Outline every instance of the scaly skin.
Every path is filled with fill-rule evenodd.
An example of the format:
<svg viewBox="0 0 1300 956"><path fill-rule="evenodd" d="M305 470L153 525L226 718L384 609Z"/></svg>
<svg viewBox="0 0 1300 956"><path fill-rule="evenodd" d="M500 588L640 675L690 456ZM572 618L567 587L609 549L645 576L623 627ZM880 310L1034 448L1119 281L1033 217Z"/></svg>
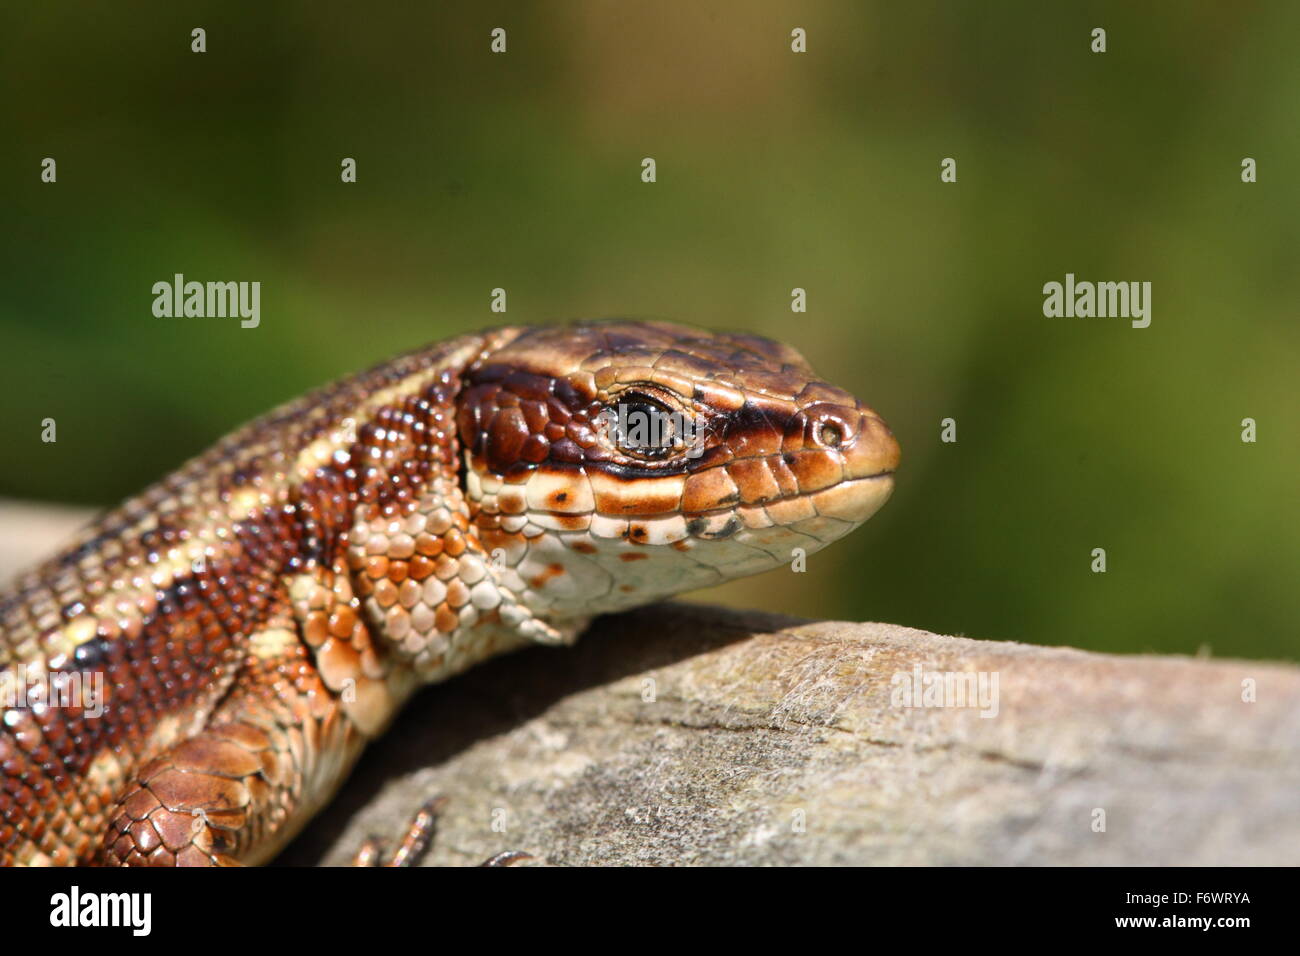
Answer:
<svg viewBox="0 0 1300 956"><path fill-rule="evenodd" d="M236 865L271 858L340 785L366 742L382 732L413 690L527 642L570 643L592 617L790 562L795 546L814 552L868 518L888 498L899 450L885 423L848 393L819 381L801 357L787 346L749 335L717 335L662 323L612 322L549 328L504 328L432 345L316 392L251 423L90 527L77 543L0 595L0 691L40 687L51 674L79 679L88 690L101 674L106 699L19 700L0 714L0 863L10 864ZM700 446L649 447L600 413L618 407L679 413L701 428Z"/></svg>

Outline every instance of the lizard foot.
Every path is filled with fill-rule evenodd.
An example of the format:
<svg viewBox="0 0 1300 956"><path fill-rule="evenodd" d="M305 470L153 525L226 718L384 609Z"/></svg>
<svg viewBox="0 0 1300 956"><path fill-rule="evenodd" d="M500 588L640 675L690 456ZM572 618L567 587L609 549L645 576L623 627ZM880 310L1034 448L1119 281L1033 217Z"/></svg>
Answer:
<svg viewBox="0 0 1300 956"><path fill-rule="evenodd" d="M398 847L387 860L383 860L383 842L377 837L372 836L364 842L353 859L352 866L379 867L408 867L417 864L431 846L439 813L446 806L447 799L441 796L432 798L424 803L416 813Z"/></svg>

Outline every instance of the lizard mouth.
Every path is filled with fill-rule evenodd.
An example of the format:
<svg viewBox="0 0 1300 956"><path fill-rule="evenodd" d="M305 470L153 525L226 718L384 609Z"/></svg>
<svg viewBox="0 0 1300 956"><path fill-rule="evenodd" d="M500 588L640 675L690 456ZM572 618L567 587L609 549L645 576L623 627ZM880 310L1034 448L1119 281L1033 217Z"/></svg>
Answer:
<svg viewBox="0 0 1300 956"><path fill-rule="evenodd" d="M843 480L829 487L752 504L733 503L693 513L660 514L609 514L596 511L582 515L546 510L530 510L528 522L563 534L570 544L605 540L636 549L666 545L680 551L714 542L732 541L765 548L806 545L819 548L841 538L874 515L891 496L894 485L894 470L890 469Z"/></svg>
<svg viewBox="0 0 1300 956"><path fill-rule="evenodd" d="M873 474L847 479L827 488L779 499L759 505L744 505L715 509L692 516L686 520L686 529L690 537L704 541L726 540L746 530L767 541L789 536L808 535L824 545L838 539L874 515L890 497L894 486L894 470L884 470Z"/></svg>

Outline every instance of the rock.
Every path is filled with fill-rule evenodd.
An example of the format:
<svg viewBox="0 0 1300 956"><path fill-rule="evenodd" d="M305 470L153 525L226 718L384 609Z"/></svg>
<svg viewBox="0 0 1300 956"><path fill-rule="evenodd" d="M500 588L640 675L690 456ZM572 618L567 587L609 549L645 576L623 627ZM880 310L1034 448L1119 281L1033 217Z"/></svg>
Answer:
<svg viewBox="0 0 1300 956"><path fill-rule="evenodd" d="M424 691L364 758L338 798L279 859L283 863L346 863L367 834L395 837L427 796L449 797L427 865L470 865L508 848L556 865L775 865L902 864L1235 865L1296 863L1300 834L1300 669L1254 662L1111 655L942 636L887 624L809 622L702 606L667 604L600 619L573 649L531 648ZM919 667L921 679L938 672L983 675L992 707L896 707ZM1253 685L1259 702L1242 700Z"/></svg>

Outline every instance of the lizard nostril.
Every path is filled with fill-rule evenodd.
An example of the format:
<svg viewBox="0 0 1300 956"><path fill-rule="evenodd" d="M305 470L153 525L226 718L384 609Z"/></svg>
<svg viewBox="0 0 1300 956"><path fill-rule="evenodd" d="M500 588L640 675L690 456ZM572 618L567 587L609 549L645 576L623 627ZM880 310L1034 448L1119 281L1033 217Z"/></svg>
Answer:
<svg viewBox="0 0 1300 956"><path fill-rule="evenodd" d="M849 410L832 404L824 403L805 410L804 416L809 429L804 433L812 443L823 448L838 450L852 444L857 434L856 420L858 416L854 413L850 417Z"/></svg>
<svg viewBox="0 0 1300 956"><path fill-rule="evenodd" d="M818 443L831 448L839 447L843 440L843 433L840 427L834 422L827 422L819 425L816 430L815 439Z"/></svg>

